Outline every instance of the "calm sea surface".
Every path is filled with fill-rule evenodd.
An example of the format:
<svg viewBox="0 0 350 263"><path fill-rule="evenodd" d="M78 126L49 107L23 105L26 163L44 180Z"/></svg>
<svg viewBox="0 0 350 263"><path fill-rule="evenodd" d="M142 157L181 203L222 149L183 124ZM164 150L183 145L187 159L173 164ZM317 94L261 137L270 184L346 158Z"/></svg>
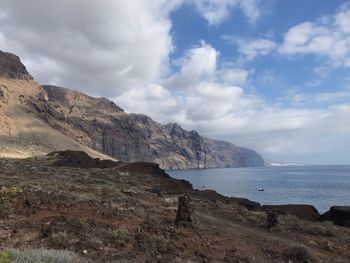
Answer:
<svg viewBox="0 0 350 263"><path fill-rule="evenodd" d="M262 204L309 204L313 205L322 213L326 211L333 205L350 205L350 166L304 166L282 167L250 168L201 169L193 170L167 171L173 178L184 179L190 181L196 189L212 189L224 195L229 196L244 197ZM263 188L265 192L259 192L258 188Z"/></svg>

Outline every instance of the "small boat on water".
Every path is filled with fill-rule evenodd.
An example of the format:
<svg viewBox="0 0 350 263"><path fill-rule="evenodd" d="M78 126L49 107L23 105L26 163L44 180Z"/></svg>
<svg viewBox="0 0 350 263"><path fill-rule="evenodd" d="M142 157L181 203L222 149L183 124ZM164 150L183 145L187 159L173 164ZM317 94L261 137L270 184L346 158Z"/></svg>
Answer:
<svg viewBox="0 0 350 263"><path fill-rule="evenodd" d="M258 188L258 191L263 192L264 190L264 188Z"/></svg>

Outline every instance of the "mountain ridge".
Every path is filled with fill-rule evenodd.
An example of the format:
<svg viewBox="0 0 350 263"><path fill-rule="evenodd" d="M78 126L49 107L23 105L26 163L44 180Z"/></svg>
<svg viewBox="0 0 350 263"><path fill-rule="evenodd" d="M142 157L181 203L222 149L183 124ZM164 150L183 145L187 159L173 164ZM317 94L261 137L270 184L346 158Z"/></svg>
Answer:
<svg viewBox="0 0 350 263"><path fill-rule="evenodd" d="M94 98L83 93L65 88L49 85L39 86L29 74L17 56L2 52L0 56L0 71L1 84L8 82L17 83L10 88L20 90L20 92L10 91L18 94L18 98L12 97L18 108L22 108L21 115L35 117L36 121L46 124L48 128L60 133L62 138L74 141L77 145L82 146L126 162L141 161L158 163L163 169L211 168L228 167L264 166L264 160L255 151L236 146L230 143L200 136L197 131L187 131L177 124L171 124L163 125L142 114L127 113L113 102L105 98ZM25 85L29 85L31 89L23 90ZM4 102L2 108L9 108ZM31 90L36 90L31 94L27 94ZM9 63L8 58L15 60ZM9 70L7 65L12 65ZM8 92L3 87L4 93Z"/></svg>

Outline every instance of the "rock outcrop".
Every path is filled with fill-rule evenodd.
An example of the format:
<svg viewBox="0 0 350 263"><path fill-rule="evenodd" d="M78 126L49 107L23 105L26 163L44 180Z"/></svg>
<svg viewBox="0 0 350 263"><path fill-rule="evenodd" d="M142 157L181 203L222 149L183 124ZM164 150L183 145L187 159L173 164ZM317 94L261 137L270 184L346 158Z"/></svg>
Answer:
<svg viewBox="0 0 350 263"><path fill-rule="evenodd" d="M178 198L178 207L175 222L177 225L185 227L192 227L192 225L193 221L191 216L192 212L192 209L190 205L191 199L189 194L184 194L186 195L180 196Z"/></svg>
<svg viewBox="0 0 350 263"><path fill-rule="evenodd" d="M5 78L16 79L29 80L33 79L31 75L27 72L26 68L21 62L19 57L13 54L4 52L3 53L0 49L0 77Z"/></svg>
<svg viewBox="0 0 350 263"><path fill-rule="evenodd" d="M293 215L299 218L300 219L310 221L318 221L320 216L317 210L314 206L310 205L309 205L287 204L289 205L264 205L260 208L265 211L274 211L281 214L288 214Z"/></svg>
<svg viewBox="0 0 350 263"><path fill-rule="evenodd" d="M347 227L350 227L350 206L332 206L329 211L321 215L320 219L322 220L320 221L332 221L334 224Z"/></svg>
<svg viewBox="0 0 350 263"><path fill-rule="evenodd" d="M113 102L105 98L94 98L79 92L60 87L50 86L38 86L16 55L0 52L0 105L6 112L2 117L13 124L9 129L8 139L19 139L14 130L21 126L16 124L17 120L6 117L12 115L20 116L27 128L33 123L39 122L41 126L46 126L48 130L54 131L67 139L85 147L126 162L153 162L159 164L161 168L168 169L263 166L265 162L256 152L236 146L230 143L211 139L200 136L198 132L185 130L175 123L163 125L142 114L127 114ZM42 153L65 150L61 147L56 147L54 143L45 142L50 145L50 150L40 149ZM31 145L36 145L40 148L41 140L48 140L45 135L38 136L31 133L36 139ZM82 150L77 147L69 147L65 149ZM14 112L20 110L20 115ZM10 78L11 82L7 83Z"/></svg>
<svg viewBox="0 0 350 263"><path fill-rule="evenodd" d="M107 168L117 167L123 164L123 162L117 162L110 160L102 160L99 158L92 158L86 153L82 151L77 151L68 150L64 151L54 152L48 154L47 157L53 158L52 166L65 166L69 167L85 169L94 168L98 168L102 169Z"/></svg>

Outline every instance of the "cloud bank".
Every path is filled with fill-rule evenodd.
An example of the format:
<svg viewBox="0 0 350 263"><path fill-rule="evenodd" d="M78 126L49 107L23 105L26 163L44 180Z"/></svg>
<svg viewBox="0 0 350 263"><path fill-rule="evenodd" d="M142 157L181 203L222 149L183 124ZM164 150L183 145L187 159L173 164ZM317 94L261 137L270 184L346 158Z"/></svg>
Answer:
<svg viewBox="0 0 350 263"><path fill-rule="evenodd" d="M128 111L146 114L163 123L177 122L188 129L196 129L204 135L231 141L239 145L254 148L267 158L278 161L315 162L347 162L350 127L349 121L350 105L347 100L348 92L311 94L305 93L294 93L271 102L256 94L248 93L246 88L254 76L254 69L243 62L240 66L220 63L220 51L209 43L202 40L182 52L182 56L176 60L178 70L172 71L170 66L175 63L170 58L175 45L172 35L171 13L181 6L190 6L212 26L216 27L231 16L233 10L241 11L250 23L254 23L261 17L261 2L254 0L151 0L116 1L104 0L62 0L58 1L36 0L1 0L0 5L0 48L20 55L34 77L42 83L56 84L77 89L92 95L109 97ZM309 54L323 57L335 67L349 67L350 48L349 31L350 15L349 7L345 4L333 15L295 25L284 34L282 43L266 38L229 38L225 40L234 41L239 53L248 64L257 57L275 54L285 57ZM333 154L337 159L329 159Z"/></svg>

